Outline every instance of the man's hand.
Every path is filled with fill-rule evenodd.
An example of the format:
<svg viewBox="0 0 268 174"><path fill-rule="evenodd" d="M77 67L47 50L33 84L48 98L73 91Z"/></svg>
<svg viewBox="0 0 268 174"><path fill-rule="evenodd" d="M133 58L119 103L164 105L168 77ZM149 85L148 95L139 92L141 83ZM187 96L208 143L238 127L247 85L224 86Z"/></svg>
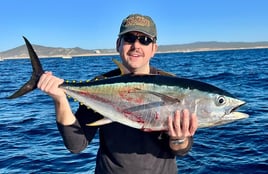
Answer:
<svg viewBox="0 0 268 174"><path fill-rule="evenodd" d="M37 86L39 89L46 93L50 96L56 101L58 101L62 98L64 97L65 98L66 96L63 89L59 88L59 85L63 83L64 81L64 80L52 75L52 72L47 72L43 74L41 76Z"/></svg>
<svg viewBox="0 0 268 174"><path fill-rule="evenodd" d="M181 111L176 111L173 118L170 116L168 120L169 130L168 134L169 134L170 137L175 137L180 139L183 138L187 137L192 136L194 135L196 130L197 130L198 124L197 117L194 113L190 114L189 111L190 110L185 109L180 112Z"/></svg>
<svg viewBox="0 0 268 174"><path fill-rule="evenodd" d="M175 151L181 150L189 148L189 137L192 137L195 133L198 127L198 122L196 114L192 113L191 115L189 112L189 110L185 109L181 111L176 111L173 118L170 116L169 115L168 121L169 129L168 134L170 137L170 148L174 150Z"/></svg>

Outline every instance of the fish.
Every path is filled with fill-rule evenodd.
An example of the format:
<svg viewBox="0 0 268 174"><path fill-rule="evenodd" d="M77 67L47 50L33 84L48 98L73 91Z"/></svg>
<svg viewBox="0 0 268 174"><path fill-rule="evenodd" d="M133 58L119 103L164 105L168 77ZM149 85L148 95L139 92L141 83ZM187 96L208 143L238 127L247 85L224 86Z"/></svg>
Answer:
<svg viewBox="0 0 268 174"><path fill-rule="evenodd" d="M228 92L210 84L196 80L173 76L145 74L141 74L137 75L128 73L125 67L120 62L115 60L115 62L123 73L119 76L97 80L87 81L79 81L65 80L59 87L63 89L67 95L103 116L103 118L92 123L88 123L87 126L99 126L115 122L148 132L155 131L163 131L168 130L168 117L173 116L176 110L188 109L192 113L197 114L198 124L198 128L207 128L227 124L242 119L249 118L248 114L236 111L247 102L236 98ZM37 88L37 84L41 76L44 72L41 63L30 42L24 37L23 37L27 47L33 70L30 80L23 85L20 89L7 98L12 99L17 98Z"/></svg>

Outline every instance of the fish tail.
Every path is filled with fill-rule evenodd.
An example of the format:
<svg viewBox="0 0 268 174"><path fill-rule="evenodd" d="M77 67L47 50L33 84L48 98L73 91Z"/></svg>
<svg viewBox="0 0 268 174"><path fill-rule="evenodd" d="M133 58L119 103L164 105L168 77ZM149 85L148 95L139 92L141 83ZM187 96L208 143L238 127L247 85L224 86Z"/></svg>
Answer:
<svg viewBox="0 0 268 174"><path fill-rule="evenodd" d="M37 84L41 76L44 72L44 71L41 64L39 59L32 46L30 42L24 37L23 38L26 44L31 62L33 71L31 76L30 80L25 83L20 89L10 96L6 98L11 99L17 98L27 93L32 91L37 88Z"/></svg>

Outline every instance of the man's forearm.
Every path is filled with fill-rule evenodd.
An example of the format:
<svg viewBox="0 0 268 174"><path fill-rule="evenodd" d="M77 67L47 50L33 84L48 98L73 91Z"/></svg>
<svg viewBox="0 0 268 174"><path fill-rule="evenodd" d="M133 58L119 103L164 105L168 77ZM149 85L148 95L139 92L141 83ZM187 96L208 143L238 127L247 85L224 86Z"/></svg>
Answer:
<svg viewBox="0 0 268 174"><path fill-rule="evenodd" d="M69 125L73 124L76 120L76 119L72 111L69 103L67 98L65 97L62 98L58 101L54 101L55 103L56 118L57 122L63 125Z"/></svg>

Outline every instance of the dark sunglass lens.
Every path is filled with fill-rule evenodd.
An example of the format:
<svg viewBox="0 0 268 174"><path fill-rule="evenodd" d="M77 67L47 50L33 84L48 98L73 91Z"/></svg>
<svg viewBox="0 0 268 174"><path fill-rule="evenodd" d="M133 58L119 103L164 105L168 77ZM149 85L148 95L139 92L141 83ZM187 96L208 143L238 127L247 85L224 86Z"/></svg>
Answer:
<svg viewBox="0 0 268 174"><path fill-rule="evenodd" d="M144 45L148 45L154 41L150 38L146 36L138 36L131 34L125 34L123 37L124 41L130 43L130 44L135 43L136 39L138 39L140 43Z"/></svg>
<svg viewBox="0 0 268 174"><path fill-rule="evenodd" d="M152 41L153 43L152 39L146 36L140 36L138 40L139 40L140 43L144 45L149 45Z"/></svg>
<svg viewBox="0 0 268 174"><path fill-rule="evenodd" d="M131 34L127 34L123 36L124 41L130 43L134 43L136 41L137 37L137 36Z"/></svg>

